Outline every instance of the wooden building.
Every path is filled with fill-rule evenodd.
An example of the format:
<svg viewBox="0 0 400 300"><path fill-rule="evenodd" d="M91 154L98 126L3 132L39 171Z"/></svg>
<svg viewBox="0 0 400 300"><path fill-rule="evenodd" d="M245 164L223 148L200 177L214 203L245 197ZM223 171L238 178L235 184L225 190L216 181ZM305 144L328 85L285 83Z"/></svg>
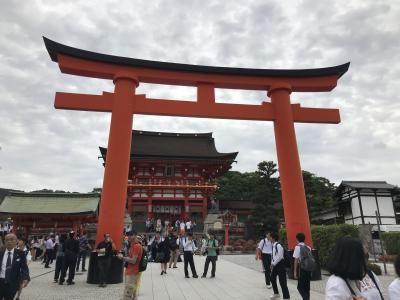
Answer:
<svg viewBox="0 0 400 300"><path fill-rule="evenodd" d="M134 223L143 223L147 217L172 221L189 218L201 224L206 216L211 196L217 188L215 178L222 175L229 170L237 155L237 152L229 153L219 153L216 149L212 133L174 133L139 131L132 131L131 155L128 181L127 208ZM107 148L100 148L102 158L106 161Z"/></svg>
<svg viewBox="0 0 400 300"><path fill-rule="evenodd" d="M9 215L12 220L13 228L16 232L25 236L40 234L47 234L50 232L66 232L72 229L76 231L84 230L85 226L89 224L97 223L97 216L100 197L99 193L70 193L34 192L30 193L20 192L10 192L4 199L0 206L0 215Z"/></svg>
<svg viewBox="0 0 400 300"><path fill-rule="evenodd" d="M388 228L393 225L400 224L400 207L397 201L398 189L395 185L389 184L385 181L342 181L336 190L335 196L336 200L336 207L328 209L313 217L313 222L319 224L344 223L356 225L369 224L375 225L379 222L380 225L384 225ZM378 212L379 217L377 222L376 212Z"/></svg>

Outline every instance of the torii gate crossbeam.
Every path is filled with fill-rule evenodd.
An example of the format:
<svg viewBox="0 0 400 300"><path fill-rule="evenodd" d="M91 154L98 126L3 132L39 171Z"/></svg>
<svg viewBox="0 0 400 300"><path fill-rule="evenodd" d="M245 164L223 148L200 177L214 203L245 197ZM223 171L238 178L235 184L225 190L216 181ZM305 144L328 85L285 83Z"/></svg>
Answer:
<svg viewBox="0 0 400 300"><path fill-rule="evenodd" d="M310 225L294 126L294 122L307 123L325 123L336 124L340 122L339 109L304 108L297 104L291 104L289 95L293 92L319 92L332 90L336 85L338 80L348 69L350 63L328 68L297 70L275 70L213 67L142 60L96 53L66 46L44 38L44 42L52 60L57 62L62 73L112 80L115 85L114 93L104 93L100 95L93 95L56 92L55 108L65 109L106 112L112 113L97 235L97 242L101 240L104 233L109 232L115 241L122 235L130 154L133 114L157 115L190 117L274 121L274 127L285 220L287 231L289 248L293 249L296 243L295 236L298 232L305 232L308 241L312 244ZM150 99L134 93L140 82L172 85L197 86L197 98L195 102L160 99ZM272 101L254 105L215 103L215 88L258 90L265 90Z"/></svg>

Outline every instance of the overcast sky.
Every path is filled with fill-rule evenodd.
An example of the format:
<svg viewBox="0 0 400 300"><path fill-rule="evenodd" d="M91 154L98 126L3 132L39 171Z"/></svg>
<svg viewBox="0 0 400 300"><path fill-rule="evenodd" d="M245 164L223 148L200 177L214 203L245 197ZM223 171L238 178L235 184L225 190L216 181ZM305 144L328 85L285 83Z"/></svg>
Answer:
<svg viewBox="0 0 400 300"><path fill-rule="evenodd" d="M27 191L45 188L86 192L102 185L103 169L99 156L98 146L107 146L110 115L105 113L54 110L54 96L56 91L99 94L103 91L113 91L113 82L61 74L56 63L51 61L42 41L42 35L64 44L96 52L143 59L205 65L256 68L315 68L332 66L351 61L350 69L339 81L336 89L328 93L295 93L291 95L292 103L300 103L304 106L339 108L342 120L339 125L309 124L296 124L296 130L302 168L339 184L341 180L383 180L400 186L400 22L400 2L367 0L353 1L221 1L87 1L53 1L0 1L0 187L19 189ZM254 171L259 161L277 160L272 122L265 122L138 116L134 118L133 129L153 131L188 132L213 132L219 152L240 151L232 170ZM195 88L163 87L142 84L137 91L154 98L194 99ZM234 91L218 90L217 101L255 104L267 99L266 92Z"/></svg>

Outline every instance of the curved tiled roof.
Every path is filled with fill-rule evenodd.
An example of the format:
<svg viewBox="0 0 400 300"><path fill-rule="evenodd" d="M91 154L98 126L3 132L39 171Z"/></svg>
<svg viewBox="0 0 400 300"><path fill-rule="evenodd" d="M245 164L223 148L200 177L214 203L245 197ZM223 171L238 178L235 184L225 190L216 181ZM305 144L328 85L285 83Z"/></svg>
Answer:
<svg viewBox="0 0 400 300"><path fill-rule="evenodd" d="M78 214L93 213L97 211L100 198L100 194L96 193L89 193L85 194L77 193L12 193L6 196L0 206L0 213L9 214Z"/></svg>
<svg viewBox="0 0 400 300"><path fill-rule="evenodd" d="M161 132L139 131L134 130L132 133L131 157L135 159L152 158L189 159L207 159L212 160L216 159L227 160L234 160L239 152L225 153L221 153L217 151L212 133L179 133ZM100 150L103 158L105 157L107 149L100 147Z"/></svg>

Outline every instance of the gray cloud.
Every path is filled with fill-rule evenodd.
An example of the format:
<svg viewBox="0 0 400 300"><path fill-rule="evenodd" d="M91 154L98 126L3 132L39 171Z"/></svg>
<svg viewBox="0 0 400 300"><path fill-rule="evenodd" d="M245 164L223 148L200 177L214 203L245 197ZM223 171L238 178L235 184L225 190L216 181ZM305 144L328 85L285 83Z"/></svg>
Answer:
<svg viewBox="0 0 400 300"><path fill-rule="evenodd" d="M0 125L0 186L28 190L43 188L88 191L97 186L101 186L103 171L97 147L107 145L110 114L54 110L54 92L61 91L98 94L113 90L112 82L61 74L56 64L51 62L41 39L43 35L65 44L93 51L123 56L183 63L260 68L309 68L330 66L348 61L352 62L349 72L339 80L338 87L330 93L292 94L292 102L311 107L340 107L342 124L336 125L297 124L296 128L302 167L337 183L342 179L385 180L394 184L400 184L399 166L400 136L400 105L398 99L400 72L400 48L398 20L400 16L400 5L394 1L279 1L130 1L121 3L116 1L80 1L70 2L38 1L8 1L0 4ZM266 160L277 160L272 123L243 121L141 116L135 116L133 125L135 129L183 132L214 132L218 150L222 152L240 151L234 170L253 171L259 161ZM172 97L176 99L194 99L194 89L142 85L137 91L155 97ZM258 104L266 98L264 93L223 91L217 93L225 101Z"/></svg>

